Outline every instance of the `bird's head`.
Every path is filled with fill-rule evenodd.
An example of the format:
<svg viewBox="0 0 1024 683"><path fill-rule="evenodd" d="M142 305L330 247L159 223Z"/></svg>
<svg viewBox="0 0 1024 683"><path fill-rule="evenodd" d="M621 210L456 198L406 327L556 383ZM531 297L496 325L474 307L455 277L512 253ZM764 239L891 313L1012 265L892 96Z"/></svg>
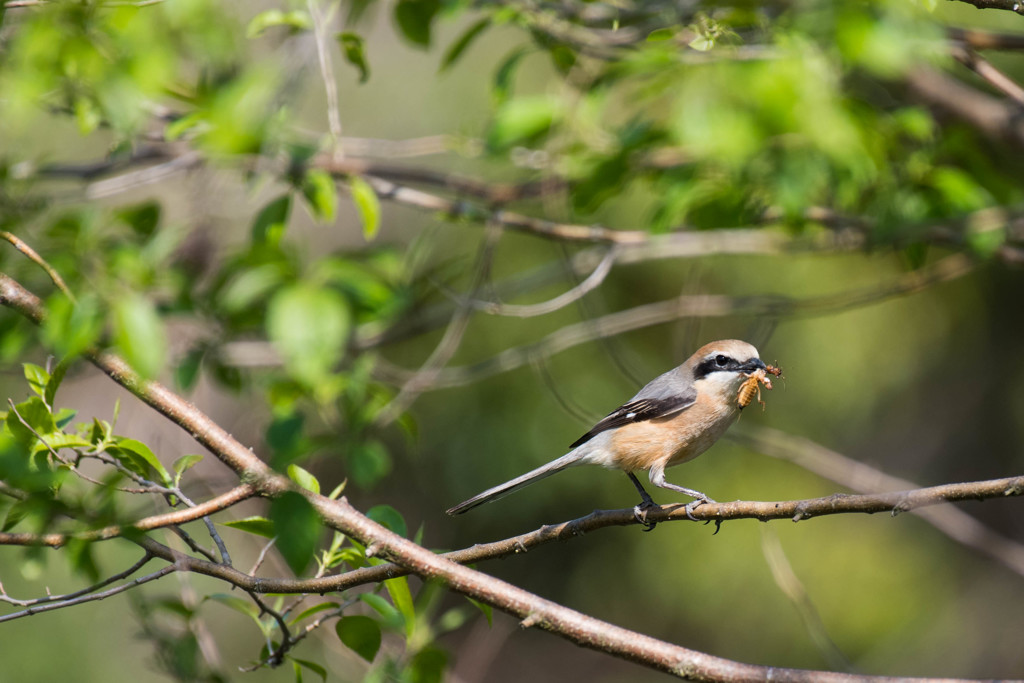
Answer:
<svg viewBox="0 0 1024 683"><path fill-rule="evenodd" d="M739 340L721 340L706 344L695 352L683 365L692 375L695 388L700 392L707 392L716 397L735 404L736 393L748 374L767 367L759 357L757 349L749 343Z"/></svg>

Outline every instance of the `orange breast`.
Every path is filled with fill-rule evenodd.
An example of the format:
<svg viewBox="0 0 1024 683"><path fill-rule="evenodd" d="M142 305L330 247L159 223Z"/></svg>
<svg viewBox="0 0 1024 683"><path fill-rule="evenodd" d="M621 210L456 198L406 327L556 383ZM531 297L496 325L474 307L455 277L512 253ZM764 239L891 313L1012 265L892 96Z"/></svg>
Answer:
<svg viewBox="0 0 1024 683"><path fill-rule="evenodd" d="M725 403L723 407L712 406L712 402L698 399L697 403L677 415L666 418L636 423L619 428L612 436L609 444L616 455L616 465L625 471L646 470L657 464L667 467L693 459L709 448L725 431L738 414L734 402Z"/></svg>

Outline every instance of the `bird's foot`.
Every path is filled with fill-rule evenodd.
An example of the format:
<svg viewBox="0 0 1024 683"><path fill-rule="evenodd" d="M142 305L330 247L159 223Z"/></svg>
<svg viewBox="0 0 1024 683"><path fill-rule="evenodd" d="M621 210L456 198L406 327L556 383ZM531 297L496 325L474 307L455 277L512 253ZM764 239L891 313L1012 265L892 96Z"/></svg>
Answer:
<svg viewBox="0 0 1024 683"><path fill-rule="evenodd" d="M636 505L633 509L634 519L644 527L643 531L648 532L654 529L657 523L647 520L647 513L653 509L661 509L658 505L651 500L647 499Z"/></svg>
<svg viewBox="0 0 1024 683"><path fill-rule="evenodd" d="M716 501L705 495L693 501L685 506L684 510L688 518L693 521L698 521L691 512L701 505L708 503L716 503Z"/></svg>

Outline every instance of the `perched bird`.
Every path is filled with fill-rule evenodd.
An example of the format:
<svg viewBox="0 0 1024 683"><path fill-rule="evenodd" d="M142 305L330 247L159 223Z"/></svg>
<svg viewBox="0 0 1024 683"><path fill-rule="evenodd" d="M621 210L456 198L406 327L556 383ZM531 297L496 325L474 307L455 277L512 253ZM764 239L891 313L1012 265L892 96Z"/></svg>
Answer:
<svg viewBox="0 0 1024 683"><path fill-rule="evenodd" d="M704 493L665 481L665 469L693 459L709 448L726 430L739 414L738 392L751 375L767 368L755 347L739 339L710 342L699 349L682 365L659 376L645 386L629 401L610 413L574 443L567 454L521 476L489 489L447 510L450 515L460 514L569 467L584 464L593 464L625 471L641 495L642 501L634 510L638 520L646 524L646 511L656 506L633 472L648 470L650 482L656 486L685 494L696 499L685 507L688 517L697 505L715 502Z"/></svg>

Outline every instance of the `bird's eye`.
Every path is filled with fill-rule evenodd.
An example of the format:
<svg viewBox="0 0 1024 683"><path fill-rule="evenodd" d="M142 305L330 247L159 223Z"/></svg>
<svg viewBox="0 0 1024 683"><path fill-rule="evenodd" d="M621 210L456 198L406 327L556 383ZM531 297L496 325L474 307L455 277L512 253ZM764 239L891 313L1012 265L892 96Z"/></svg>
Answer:
<svg viewBox="0 0 1024 683"><path fill-rule="evenodd" d="M729 360L725 355L718 355L715 359L716 364L720 367L726 366Z"/></svg>

